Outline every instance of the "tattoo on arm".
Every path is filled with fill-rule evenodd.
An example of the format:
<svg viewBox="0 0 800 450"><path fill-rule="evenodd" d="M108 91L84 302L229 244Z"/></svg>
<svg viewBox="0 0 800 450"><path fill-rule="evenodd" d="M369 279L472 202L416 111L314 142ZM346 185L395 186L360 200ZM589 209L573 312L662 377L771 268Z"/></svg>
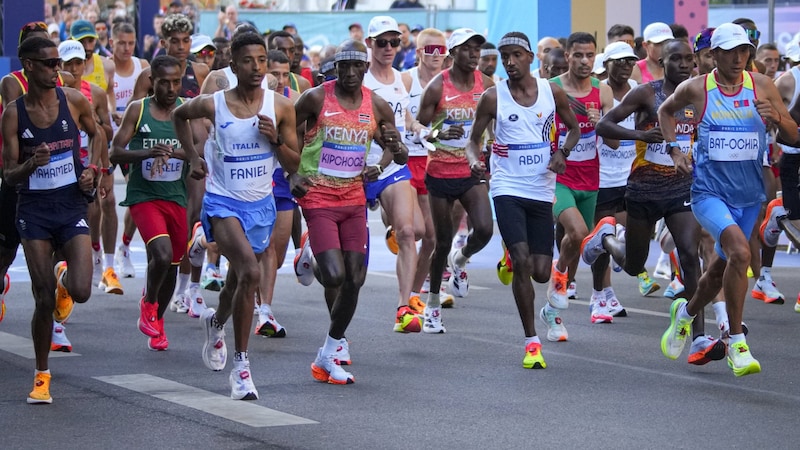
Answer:
<svg viewBox="0 0 800 450"><path fill-rule="evenodd" d="M229 87L229 83L227 77L225 76L218 77L216 79L216 86L220 89L225 89Z"/></svg>

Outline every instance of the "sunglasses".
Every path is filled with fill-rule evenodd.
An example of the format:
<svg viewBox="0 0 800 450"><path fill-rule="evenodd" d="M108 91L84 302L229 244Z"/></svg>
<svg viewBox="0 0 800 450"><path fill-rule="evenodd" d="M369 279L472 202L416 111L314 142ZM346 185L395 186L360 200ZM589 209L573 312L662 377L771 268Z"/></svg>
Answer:
<svg viewBox="0 0 800 450"><path fill-rule="evenodd" d="M388 45L391 45L391 47L399 47L401 42L400 38L395 38L387 40L387 39L380 38L378 39L374 39L375 44L380 48L384 48Z"/></svg>
<svg viewBox="0 0 800 450"><path fill-rule="evenodd" d="M22 27L21 31L29 31L40 30L47 31L47 24L43 22L39 21L40 22L31 22L26 24Z"/></svg>
<svg viewBox="0 0 800 450"><path fill-rule="evenodd" d="M39 59L37 58L27 58L31 60L39 62L45 66L51 68L61 67L63 63L62 59L60 58Z"/></svg>
<svg viewBox="0 0 800 450"><path fill-rule="evenodd" d="M622 66L632 66L636 64L636 60L631 58L626 58L622 59L612 59L608 61L610 61L617 65Z"/></svg>
<svg viewBox="0 0 800 450"><path fill-rule="evenodd" d="M759 39L762 33L758 30L745 29L746 33L748 37L751 41L754 41Z"/></svg>
<svg viewBox="0 0 800 450"><path fill-rule="evenodd" d="M435 56L441 56L445 54L447 50L445 45L425 45L423 48L424 55Z"/></svg>
<svg viewBox="0 0 800 450"><path fill-rule="evenodd" d="M214 57L215 55L215 50L200 50L202 51L196 53L197 56L204 57Z"/></svg>

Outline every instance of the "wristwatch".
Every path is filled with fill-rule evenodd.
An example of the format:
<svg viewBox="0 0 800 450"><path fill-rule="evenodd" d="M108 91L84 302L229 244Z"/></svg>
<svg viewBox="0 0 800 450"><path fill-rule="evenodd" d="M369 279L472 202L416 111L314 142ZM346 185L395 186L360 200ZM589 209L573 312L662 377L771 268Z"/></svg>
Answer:
<svg viewBox="0 0 800 450"><path fill-rule="evenodd" d="M113 174L115 167L116 166L112 165L106 168L105 167L101 169L101 173L110 175Z"/></svg>

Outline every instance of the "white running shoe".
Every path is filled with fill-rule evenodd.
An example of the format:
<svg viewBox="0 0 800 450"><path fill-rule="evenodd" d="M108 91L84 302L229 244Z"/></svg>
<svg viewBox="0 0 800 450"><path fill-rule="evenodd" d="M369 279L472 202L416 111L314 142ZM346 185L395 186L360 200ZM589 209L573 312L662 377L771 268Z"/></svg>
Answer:
<svg viewBox="0 0 800 450"><path fill-rule="evenodd" d="M336 350L333 355L334 360L336 364L341 365L351 365L352 363L351 357L349 351L349 344L346 338L339 339L339 344Z"/></svg>
<svg viewBox="0 0 800 450"><path fill-rule="evenodd" d="M315 380L332 384L338 384L342 385L349 384L353 384L355 380L352 374L346 371L336 362L335 355L323 355L323 348L319 348L317 355L311 366L311 370L312 376Z"/></svg>
<svg viewBox="0 0 800 450"><path fill-rule="evenodd" d="M592 293L589 307L590 309L590 320L592 324L599 323L613 323L613 317L609 309L605 294L601 293L599 297Z"/></svg>
<svg viewBox="0 0 800 450"><path fill-rule="evenodd" d="M220 371L224 369L227 361L227 348L224 341L225 335L224 329L219 329L212 324L216 311L212 308L205 309L200 318L201 323L206 332L206 337L203 348L202 355L204 364L210 369L214 371Z"/></svg>
<svg viewBox="0 0 800 450"><path fill-rule="evenodd" d="M452 242L452 248L455 249L460 249L464 247L467 243L468 237L468 235L464 234L456 234Z"/></svg>
<svg viewBox="0 0 800 450"><path fill-rule="evenodd" d="M568 341L568 334L557 309L551 308L549 312L545 310L548 308L542 308L539 314L539 318L544 322L547 327L547 339L552 342L563 341Z"/></svg>
<svg viewBox="0 0 800 450"><path fill-rule="evenodd" d="M236 400L258 400L258 392L252 380L249 362L246 362L240 365L235 364L230 374L229 379L231 387L231 399Z"/></svg>
<svg viewBox="0 0 800 450"><path fill-rule="evenodd" d="M189 311L188 298L185 293L175 293L169 305L169 309L174 312L181 314L185 314Z"/></svg>
<svg viewBox="0 0 800 450"><path fill-rule="evenodd" d="M271 337L282 338L286 336L285 328L279 324L270 310L264 307L265 305L258 309L258 322L255 330L255 334L267 337Z"/></svg>
<svg viewBox="0 0 800 450"><path fill-rule="evenodd" d="M92 248L93 274L92 278L93 280L93 284L96 285L102 281L103 275L103 258L102 251L96 251Z"/></svg>
<svg viewBox="0 0 800 450"><path fill-rule="evenodd" d="M672 274L670 262L669 258L669 254L662 252L658 259L657 264L653 273L655 277L670 280Z"/></svg>
<svg viewBox="0 0 800 450"><path fill-rule="evenodd" d="M314 279L313 264L313 254L308 236L308 230L302 235L301 244L301 251L295 256L294 265L295 273L299 283L305 286L308 286L313 283Z"/></svg>
<svg viewBox="0 0 800 450"><path fill-rule="evenodd" d="M606 297L606 301L608 306L609 311L613 317L627 317L627 312L621 304L617 298L613 290L610 289L605 292Z"/></svg>
<svg viewBox="0 0 800 450"><path fill-rule="evenodd" d="M121 243L117 248L114 259L117 273L123 278L135 278L135 269L132 263L129 246L127 246Z"/></svg>
<svg viewBox="0 0 800 450"><path fill-rule="evenodd" d="M577 286L575 282L570 282L568 285L566 292L567 293L567 297L569 300L573 300L578 298L577 295Z"/></svg>
<svg viewBox="0 0 800 450"><path fill-rule="evenodd" d="M448 282L450 292L455 296L464 298L468 295L469 285L468 275L465 267L458 267L455 263L455 256L461 250L454 247L448 255L448 264L451 268L452 274Z"/></svg>
<svg viewBox="0 0 800 450"><path fill-rule="evenodd" d="M201 316L202 312L207 309L207 307L204 301L201 291L200 287L195 285L189 288L186 292L186 296L189 306L188 311L188 315L193 318L197 318Z"/></svg>
<svg viewBox="0 0 800 450"><path fill-rule="evenodd" d="M201 244L202 237L204 236L204 231L200 222L197 222L194 226L193 232L188 244L187 256L191 265L195 267L202 267L205 259L206 249Z"/></svg>
<svg viewBox="0 0 800 450"><path fill-rule="evenodd" d="M72 351L72 346L65 333L65 327L62 323L54 322L53 324L51 344L51 351L70 352Z"/></svg>
<svg viewBox="0 0 800 450"><path fill-rule="evenodd" d="M423 332L431 334L442 334L446 332L446 330L443 324L441 316L441 307L437 307L433 308L426 306L423 313L424 318L423 327Z"/></svg>

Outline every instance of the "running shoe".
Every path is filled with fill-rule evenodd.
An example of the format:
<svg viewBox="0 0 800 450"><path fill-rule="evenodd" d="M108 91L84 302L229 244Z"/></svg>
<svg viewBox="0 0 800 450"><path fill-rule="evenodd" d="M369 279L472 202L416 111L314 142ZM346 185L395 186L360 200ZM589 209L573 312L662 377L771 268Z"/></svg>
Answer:
<svg viewBox="0 0 800 450"><path fill-rule="evenodd" d="M746 342L736 342L738 343L731 344L728 353L728 365L733 371L735 376L739 377L751 374L759 373L761 369L760 363L753 357Z"/></svg>
<svg viewBox="0 0 800 450"><path fill-rule="evenodd" d="M140 315L137 321L139 330L146 335L154 338L159 336L160 332L157 327L157 320L158 322L157 313L158 307L157 303L150 303L146 302L144 297L142 297L139 303L140 309Z"/></svg>
<svg viewBox="0 0 800 450"><path fill-rule="evenodd" d="M564 341L568 341L568 334L557 309L552 309L548 312L546 307L540 310L539 316L540 320L547 326L547 340L553 342Z"/></svg>
<svg viewBox="0 0 800 450"><path fill-rule="evenodd" d="M217 269L211 267L207 267L204 272L201 281L201 287L204 289L217 292L221 290L224 285L224 279Z"/></svg>
<svg viewBox="0 0 800 450"><path fill-rule="evenodd" d="M575 282L573 281L568 284L566 292L567 293L567 297L569 300L573 300L578 298L577 295L577 286Z"/></svg>
<svg viewBox="0 0 800 450"><path fill-rule="evenodd" d="M262 308L258 308L258 321L254 334L269 337L282 338L286 336L285 328L278 323L271 311Z"/></svg>
<svg viewBox="0 0 800 450"><path fill-rule="evenodd" d="M188 257L190 264L194 267L202 267L205 259L206 249L202 245L202 239L204 235L204 231L200 221L194 224L192 231L192 234L187 244L187 251L186 256Z"/></svg>
<svg viewBox="0 0 800 450"><path fill-rule="evenodd" d="M440 290L440 307L442 308L449 309L454 307L454 296L446 292L444 286Z"/></svg>
<svg viewBox="0 0 800 450"><path fill-rule="evenodd" d="M785 298L783 294L778 291L773 279L766 279L765 277L761 276L756 282L751 292L752 298L763 301L768 304L775 304L779 305L784 304Z"/></svg>
<svg viewBox="0 0 800 450"><path fill-rule="evenodd" d="M654 293L660 289L660 285L649 277L649 276L646 270L637 275L638 281L638 285L639 291L642 296L647 296Z"/></svg>
<svg viewBox="0 0 800 450"><path fill-rule="evenodd" d="M592 293L589 307L590 309L590 320L592 324L599 323L613 323L613 317L609 309L605 294L601 293L599 297Z"/></svg>
<svg viewBox="0 0 800 450"><path fill-rule="evenodd" d="M98 287L106 293L108 294L123 295L123 289L118 279L117 275L112 267L107 267L102 275L101 281L98 283Z"/></svg>
<svg viewBox="0 0 800 450"><path fill-rule="evenodd" d="M236 400L258 400L258 392L252 380L249 362L246 362L239 366L235 365L230 374L229 379L231 387L231 399Z"/></svg>
<svg viewBox="0 0 800 450"><path fill-rule="evenodd" d="M614 317L627 317L627 312L624 307L620 303L612 289L605 290L606 300L610 314Z"/></svg>
<svg viewBox="0 0 800 450"><path fill-rule="evenodd" d="M412 309L408 306L402 306L397 309L396 320L394 326L394 331L401 333L419 333L422 329L422 321L419 315Z"/></svg>
<svg viewBox="0 0 800 450"><path fill-rule="evenodd" d="M305 286L308 286L313 283L314 279L313 266L313 254L310 245L310 241L308 237L308 231L303 233L301 240L301 251L296 254L294 261L294 269L299 283Z"/></svg>
<svg viewBox="0 0 800 450"><path fill-rule="evenodd" d="M794 307L795 312L800 313L800 294L799 292L797 300Z"/></svg>
<svg viewBox="0 0 800 450"><path fill-rule="evenodd" d="M333 355L334 360L335 364L340 365L351 365L352 363L351 357L349 351L349 344L346 338L339 339L339 344L336 350Z"/></svg>
<svg viewBox="0 0 800 450"><path fill-rule="evenodd" d="M726 346L724 342L708 335L700 335L693 339L688 358L688 363L695 365L703 365L709 362L723 359L726 355Z"/></svg>
<svg viewBox="0 0 800 450"><path fill-rule="evenodd" d="M189 306L188 315L193 318L199 318L204 310L208 308L207 307L204 301L200 287L196 285L189 287L186 295Z"/></svg>
<svg viewBox="0 0 800 450"><path fill-rule="evenodd" d="M68 353L72 351L72 346L66 335L65 331L65 327L62 323L55 322L53 325L51 343L51 351L58 351Z"/></svg>
<svg viewBox="0 0 800 450"><path fill-rule="evenodd" d="M676 276L669 284L663 293L663 297L670 298L676 298L680 296L684 291L685 287Z"/></svg>
<svg viewBox="0 0 800 450"><path fill-rule="evenodd" d="M153 351L164 351L168 349L169 342L165 333L164 326L164 321L163 317L158 319L156 323L156 329L160 332L159 336L155 337L148 337L148 348Z"/></svg>
<svg viewBox="0 0 800 450"><path fill-rule="evenodd" d="M603 238L608 235L615 235L615 226L616 222L614 217L609 216L601 219L594 228L582 241L580 249L582 258L585 263L589 265L593 264L601 255L607 252L603 245Z"/></svg>
<svg viewBox="0 0 800 450"><path fill-rule="evenodd" d="M505 249L503 256L497 264L497 274L498 278L503 285L508 285L512 282L513 278L513 271L512 262L509 254L507 249Z"/></svg>
<svg viewBox="0 0 800 450"><path fill-rule="evenodd" d="M781 232L782 231L779 225L779 220L788 214L786 210L783 206L782 198L777 198L771 201L770 201L767 207L765 218L760 227L759 232L761 240L766 246L771 247L777 246Z"/></svg>
<svg viewBox="0 0 800 450"><path fill-rule="evenodd" d="M750 279L754 278L754 273L751 267L748 266L747 273L747 278Z"/></svg>
<svg viewBox="0 0 800 450"><path fill-rule="evenodd" d="M671 268L668 254L662 252L657 262L655 269L653 273L655 277L664 279L669 280L671 279Z"/></svg>
<svg viewBox="0 0 800 450"><path fill-rule="evenodd" d="M568 273L561 273L556 269L557 261L554 261L551 271L551 278L549 283L547 292L548 302L553 308L560 309L567 309L569 304L568 301L567 287L568 283Z"/></svg>
<svg viewBox="0 0 800 450"><path fill-rule="evenodd" d="M101 251L92 249L93 270L92 281L98 283L102 282L103 272L103 256Z"/></svg>
<svg viewBox="0 0 800 450"><path fill-rule="evenodd" d="M446 329L443 325L441 314L441 308L434 308L426 306L424 310L424 314L423 332L431 334L441 334L446 333Z"/></svg>
<svg viewBox="0 0 800 450"><path fill-rule="evenodd" d="M3 319L6 311L5 298L10 288L10 277L7 272L4 276L4 285L2 293L0 296L0 323Z"/></svg>
<svg viewBox="0 0 800 450"><path fill-rule="evenodd" d="M467 245L468 235L466 234L461 233L457 233L454 237L453 241L452 242L452 248L456 249L460 249Z"/></svg>
<svg viewBox="0 0 800 450"><path fill-rule="evenodd" d="M73 311L74 303L72 298L63 284L63 278L67 271L67 263L64 261L60 261L55 265L54 270L57 282L56 295L56 303L53 315L56 322L63 322L67 320Z"/></svg>
<svg viewBox="0 0 800 450"><path fill-rule="evenodd" d="M426 305L419 296L414 295L409 298L409 306L415 314L420 315L424 315L424 309Z"/></svg>
<svg viewBox="0 0 800 450"><path fill-rule="evenodd" d="M670 325L661 337L661 349L663 354L668 358L674 360L678 358L682 352L687 339L691 333L691 329L692 319L677 319L679 309L687 304L686 299L680 298L673 301L670 308Z"/></svg>
<svg viewBox="0 0 800 450"><path fill-rule="evenodd" d="M469 284L468 275L465 267L458 267L455 262L455 258L460 249L453 248L448 256L448 263L452 270L452 275L448 281L448 285L451 293L455 296L463 298L467 296L469 291Z"/></svg>
<svg viewBox="0 0 800 450"><path fill-rule="evenodd" d="M135 278L135 269L132 263L129 246L127 246L121 243L117 248L114 259L116 271L124 278Z"/></svg>
<svg viewBox="0 0 800 450"><path fill-rule="evenodd" d="M397 255L399 251L399 245L396 238L396 234L391 225L389 225L386 230L385 239L386 244L391 253Z"/></svg>
<svg viewBox="0 0 800 450"><path fill-rule="evenodd" d="M202 312L200 319L202 325L207 333L202 352L203 362L210 369L214 371L220 371L224 369L227 361L227 348L224 341L225 335L224 329L217 328L214 324L215 312L214 308L208 308Z"/></svg>
<svg viewBox="0 0 800 450"><path fill-rule="evenodd" d="M525 355L523 359L523 368L528 369L545 369L547 366L545 362L541 353L541 343L531 343L526 346L526 351Z"/></svg>
<svg viewBox="0 0 800 450"><path fill-rule="evenodd" d="M338 384L342 385L349 384L353 384L355 380L352 374L344 370L335 360L333 355L323 355L323 348L319 348L317 355L311 366L311 372L312 376L315 380L332 384Z"/></svg>
<svg viewBox="0 0 800 450"><path fill-rule="evenodd" d="M47 373L43 373L36 373L34 381L33 389L29 394L27 401L28 404L52 404L52 398L49 389L51 375Z"/></svg>
<svg viewBox="0 0 800 450"><path fill-rule="evenodd" d="M185 293L175 293L169 305L169 309L174 312L181 314L186 314L189 309L188 298Z"/></svg>

